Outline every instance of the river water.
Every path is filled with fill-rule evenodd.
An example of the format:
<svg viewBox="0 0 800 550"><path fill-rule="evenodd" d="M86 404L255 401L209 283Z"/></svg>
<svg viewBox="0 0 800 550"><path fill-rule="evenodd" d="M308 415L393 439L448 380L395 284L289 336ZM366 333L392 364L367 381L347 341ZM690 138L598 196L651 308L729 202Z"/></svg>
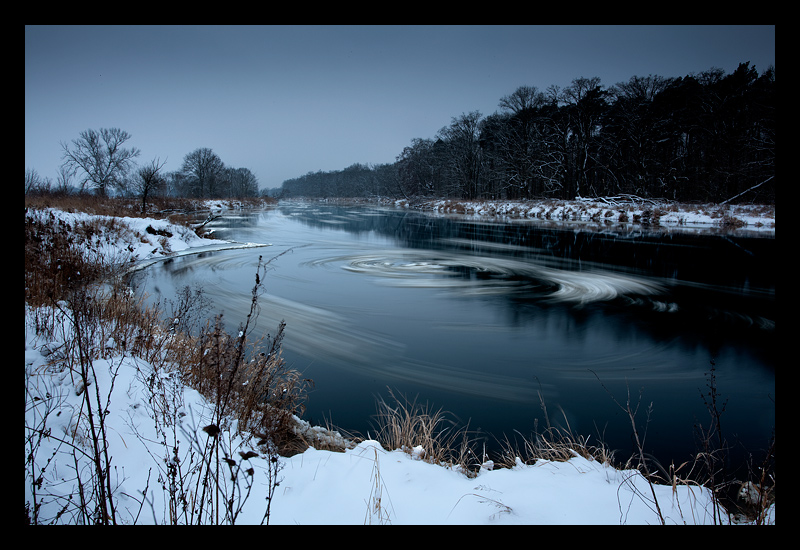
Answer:
<svg viewBox="0 0 800 550"><path fill-rule="evenodd" d="M641 435L646 432L645 449L666 464L683 462L697 450L696 426L708 428L710 419L704 400L713 360L720 401L722 429L730 445L757 453L766 446L775 424L775 239L753 235L642 231L642 227L598 230L582 224L545 225L540 221L496 221L388 208L327 206L316 203L284 203L269 210L228 215L212 223L219 239L271 244L267 247L226 250L178 257L138 272L133 285L156 299L173 298L178 288L199 284L233 331L248 311L259 255L270 260L257 330L273 334L280 319L287 323L283 354L287 362L315 382L304 418L316 423L329 423L365 437L372 432L377 396L389 399L389 391L446 412L473 431L483 434L489 447L544 426L543 399L551 422L612 447L622 461L634 451L629 417L613 401L641 403L636 419Z"/></svg>

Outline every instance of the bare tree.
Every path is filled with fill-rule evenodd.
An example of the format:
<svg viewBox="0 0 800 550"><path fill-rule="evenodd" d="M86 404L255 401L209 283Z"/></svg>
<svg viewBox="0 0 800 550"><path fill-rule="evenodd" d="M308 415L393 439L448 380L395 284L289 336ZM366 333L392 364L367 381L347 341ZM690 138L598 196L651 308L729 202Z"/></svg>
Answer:
<svg viewBox="0 0 800 550"><path fill-rule="evenodd" d="M396 160L397 172L396 188L403 197L407 199L417 195L433 195L441 192L442 184L442 164L438 154L444 146L429 139L413 138L410 146L405 147Z"/></svg>
<svg viewBox="0 0 800 550"><path fill-rule="evenodd" d="M570 120L572 158L570 162L574 187L568 189L567 198L572 198L580 196L582 192L591 192L591 183L589 175L594 166L593 155L601 125L601 120L607 106L606 100L607 92L602 89L599 77L586 78L580 77L573 80L571 85L564 89L562 96L567 105L566 110Z"/></svg>
<svg viewBox="0 0 800 550"><path fill-rule="evenodd" d="M229 168L225 169L223 173L227 186L225 190L230 197L242 198L247 197L254 197L258 195L258 182L256 177L248 168Z"/></svg>
<svg viewBox="0 0 800 550"><path fill-rule="evenodd" d="M147 198L159 191L163 190L166 185L165 177L160 172L167 161L160 162L160 159L154 159L149 164L139 168L132 182L133 191L141 195L142 201L142 213L145 212Z"/></svg>
<svg viewBox="0 0 800 550"><path fill-rule="evenodd" d="M72 179L74 175L74 171L67 166L63 165L58 168L59 169L54 190L58 193L63 194L68 194L72 185Z"/></svg>
<svg viewBox="0 0 800 550"><path fill-rule="evenodd" d="M25 174L25 195L36 194L49 191L51 183L49 178L42 178L35 169L26 169Z"/></svg>
<svg viewBox="0 0 800 550"><path fill-rule="evenodd" d="M218 183L223 173L224 165L220 158L209 148L199 148L184 157L181 173L189 180L189 184L191 188L191 194L196 197L207 198L213 198L219 195Z"/></svg>
<svg viewBox="0 0 800 550"><path fill-rule="evenodd" d="M82 190L88 184L96 190L100 195L106 195L111 187L122 187L126 175L134 166L134 160L141 152L135 148L126 148L122 145L131 138L130 134L117 128L101 128L99 132L91 129L81 132L80 137L72 142L72 147L62 142L64 165L69 170L81 170L85 174L81 184Z"/></svg>
<svg viewBox="0 0 800 550"><path fill-rule="evenodd" d="M500 107L515 114L518 114L528 109L541 107L546 101L545 95L534 86L520 86L511 94L502 97L499 103Z"/></svg>
<svg viewBox="0 0 800 550"><path fill-rule="evenodd" d="M445 164L449 177L447 193L451 196L468 199L475 199L478 195L482 168L480 144L480 120L482 115L478 110L468 113L464 113L459 117L453 117L450 125L439 130L437 135L446 145L447 155Z"/></svg>
<svg viewBox="0 0 800 550"><path fill-rule="evenodd" d="M542 142L537 137L540 123L538 112L546 103L546 96L534 86L520 86L512 94L502 97L498 105L506 112L495 134L496 138L495 147L500 165L505 171L503 186L510 197L530 197L538 194L537 178L535 174L540 155L537 150Z"/></svg>
<svg viewBox="0 0 800 550"><path fill-rule="evenodd" d="M636 76L631 77L628 82L621 82L616 84L609 92L616 98L622 97L634 100L652 102L655 97L666 89L675 79L650 74L646 77Z"/></svg>

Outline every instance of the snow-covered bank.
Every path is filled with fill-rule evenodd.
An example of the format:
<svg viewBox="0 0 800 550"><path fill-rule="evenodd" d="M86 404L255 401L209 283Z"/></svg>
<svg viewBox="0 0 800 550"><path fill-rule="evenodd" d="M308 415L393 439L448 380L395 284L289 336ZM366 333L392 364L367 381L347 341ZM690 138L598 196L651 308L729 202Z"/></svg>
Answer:
<svg viewBox="0 0 800 550"><path fill-rule="evenodd" d="M539 461L534 465L519 464L514 469L485 469L472 479L455 470L425 462L412 453L384 450L376 441L367 440L341 453L310 448L301 454L280 459L281 468L268 523L273 524L649 524L661 523L648 484L637 470L621 470L576 456L568 462ZM100 395L107 395L114 372L114 389L107 415L109 452L116 474L113 479L119 523L160 524L169 523L168 492L164 484L165 460L172 450L162 445L154 423L147 384L153 371L164 377L170 376L138 358L120 353L95 362ZM78 494L71 480L74 456L59 440L74 430L83 399L69 373L48 367L42 350L54 349L61 342L44 342L36 339L26 327L25 376L31 392L26 398L26 426L38 425L45 402L55 400L56 409L48 416L47 426L55 437L44 439L36 453L36 469L45 468L36 495L47 495L38 517L53 518L64 503L59 499ZM655 486L657 502L667 524L713 524L710 492L699 486ZM203 442L210 436L202 431L212 408L194 389L180 389L179 431L181 459L187 461L193 441ZM268 458L261 454L247 459L245 467L253 467L252 488L236 521L240 524L261 524L266 509ZM258 448L240 436L231 439L231 457ZM90 471L88 459L78 454L79 469ZM31 480L26 478L26 503L32 499ZM35 407L33 396L41 397Z"/></svg>
<svg viewBox="0 0 800 550"><path fill-rule="evenodd" d="M140 270L166 259L205 252L238 248L256 248L272 246L268 243L238 242L199 236L189 227L175 224L163 219L132 217L113 217L127 229L121 231L110 231L107 225L99 224L98 229L84 245L91 248L99 257L128 264L130 271ZM52 214L55 220L63 221L69 227L74 227L76 223L88 222L93 219L110 219L110 216L99 216L78 212L71 212L50 208L39 210L39 215L46 217ZM221 201L207 201L207 206L211 212L220 213L229 209L237 209Z"/></svg>
<svg viewBox="0 0 800 550"><path fill-rule="evenodd" d="M410 202L404 199L391 202L397 207L409 207L446 214L452 213L495 218L548 220L561 222L574 221L597 225L598 229L618 227L644 226L666 230L696 231L731 230L740 229L775 236L775 206L749 205L687 204L641 200L616 200L608 198L600 199L521 201L483 201L451 200L441 199Z"/></svg>
<svg viewBox="0 0 800 550"><path fill-rule="evenodd" d="M661 523L648 482L637 471L621 471L577 456L567 462L542 461L509 469L484 469L475 477L421 460L419 454L383 450L375 441L365 441L343 453L311 449L294 456L280 459L280 481L271 504L270 524L616 524ZM120 523L153 524L169 523L170 514L166 473L173 450L164 444L155 424L150 389L154 375L164 381L176 379L165 369L125 352L117 342L105 341L106 355L94 362L100 395L112 394L105 415L108 426L108 442L114 475L112 482ZM39 517L55 518L68 495L77 498L76 470L87 479L91 471L89 460L62 443L79 423L84 391L68 372L47 364L48 356L71 337L69 324L54 332L63 336L47 342L35 336L26 307L26 457L28 427L41 426L44 406L53 406L46 419L50 436L43 439L36 452L35 474L44 469L40 480L26 477L26 502L30 501L34 484L40 497L49 494ZM197 238L193 233L159 220L124 219L139 236L102 245L130 256L134 263L197 250L213 245L236 245ZM252 468L252 486L236 523L261 524L265 512L269 459L245 437L230 436L230 453L244 469ZM697 485L656 486L656 500L666 523L712 524L710 493ZM193 389L175 385L180 458L187 462L193 442L204 442L210 436L202 429L209 424L211 405ZM248 483L247 476L236 478L243 489ZM184 487L197 487L192 479L184 479ZM59 521L69 523L72 516L64 514Z"/></svg>
<svg viewBox="0 0 800 550"><path fill-rule="evenodd" d="M272 523L296 523L357 524L361 523L502 525L527 524L660 524L647 481L635 470L623 471L579 457L563 462L540 461L533 465L520 464L512 469L482 470L476 478L469 478L459 472L428 463L400 450L386 452L376 441L366 441L342 454L311 450L287 460L282 472L285 478L280 487L274 505ZM708 492L698 487L681 486L673 494L671 486L658 486L656 496L667 524L713 524Z"/></svg>

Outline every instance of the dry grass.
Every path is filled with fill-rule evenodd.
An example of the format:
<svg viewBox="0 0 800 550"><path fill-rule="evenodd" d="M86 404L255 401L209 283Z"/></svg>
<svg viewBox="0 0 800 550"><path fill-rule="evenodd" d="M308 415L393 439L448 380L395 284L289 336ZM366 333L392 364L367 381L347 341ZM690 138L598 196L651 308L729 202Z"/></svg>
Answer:
<svg viewBox="0 0 800 550"><path fill-rule="evenodd" d="M187 384L198 391L212 403L219 403L222 415L236 420L237 430L241 433L254 435L257 440L271 439L282 451L284 447L292 454L297 451L291 447L298 444L292 430L292 415L301 416L304 408L305 392L312 381L302 378L298 372L287 367L281 355L280 347L285 325L281 322L275 337L265 336L261 341L249 342L244 336L236 339L222 330L221 318L217 317L213 326L207 326L188 348L189 356L181 360L183 377Z"/></svg>
<svg viewBox="0 0 800 550"><path fill-rule="evenodd" d="M518 433L521 444L516 438L512 441L506 437L502 443L503 447L500 459L500 467L514 467L519 459L526 464L532 464L539 460L557 461L561 462L566 461L578 456L605 464L614 465L614 452L599 440L597 444L589 444L590 436L575 435L569 424L566 414L562 408L562 414L564 421L564 427L553 426L550 422L546 404L539 392L540 404L543 411L546 425L542 433L535 429L529 438Z"/></svg>
<svg viewBox="0 0 800 550"><path fill-rule="evenodd" d="M390 388L389 394L393 401L391 404L382 398L378 399L375 418L377 431L375 438L387 450L399 449L430 463L455 467L468 474L474 471L482 463L473 450L469 432L466 427L459 427L457 422L441 409L433 410L429 407L403 397L397 397Z"/></svg>
<svg viewBox="0 0 800 550"><path fill-rule="evenodd" d="M105 216L132 217L144 217L163 218L178 214L206 211L205 200L175 197L154 197L148 200L143 212L141 200L137 198L113 197L104 197L92 194L39 193L25 195L25 209L37 209L54 208L70 212L84 212L88 214ZM230 199L223 201L231 205L238 205L248 207L258 207L267 204L273 204L277 200L267 197Z"/></svg>
<svg viewBox="0 0 800 550"><path fill-rule="evenodd" d="M125 226L117 221L100 219L89 222L82 222L72 225L44 211L26 211L25 226L25 279L26 303L37 305L60 300L70 291L102 279L108 279L119 273L125 261L124 257L111 257L91 237L100 234L118 234L126 231Z"/></svg>

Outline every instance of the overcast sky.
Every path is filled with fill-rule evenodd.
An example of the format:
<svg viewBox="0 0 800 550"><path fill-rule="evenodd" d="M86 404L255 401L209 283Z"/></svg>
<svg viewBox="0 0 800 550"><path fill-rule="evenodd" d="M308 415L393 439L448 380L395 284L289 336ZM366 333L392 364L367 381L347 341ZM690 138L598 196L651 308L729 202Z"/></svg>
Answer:
<svg viewBox="0 0 800 550"><path fill-rule="evenodd" d="M525 84L545 90L552 85L567 87L574 78L598 76L605 87L650 74L675 78L717 67L732 73L740 62L750 61L760 73L775 62L775 27L771 26L293 26L263 27L25 26L25 166L55 180L62 157L61 142L71 142L82 130L118 127L133 135L128 145L141 149L140 165L157 157L167 161L166 170L179 170L184 156L200 147L210 147L227 166L250 168L262 188L279 187L284 180L319 170L338 170L355 163L391 163L414 138L431 138L459 114L477 110L485 116L497 112L499 99Z"/></svg>

